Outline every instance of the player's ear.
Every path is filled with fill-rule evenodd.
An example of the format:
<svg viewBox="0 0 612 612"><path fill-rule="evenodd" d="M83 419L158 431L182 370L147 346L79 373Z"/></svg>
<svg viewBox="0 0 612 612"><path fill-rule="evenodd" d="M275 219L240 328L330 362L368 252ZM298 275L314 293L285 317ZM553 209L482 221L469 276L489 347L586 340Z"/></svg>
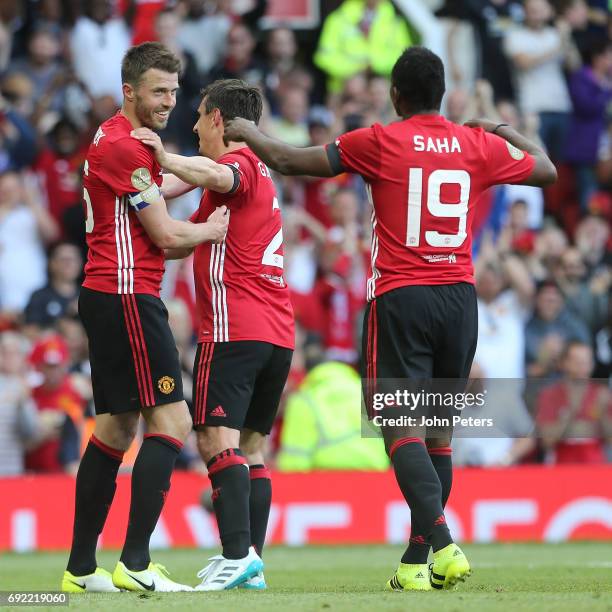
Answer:
<svg viewBox="0 0 612 612"><path fill-rule="evenodd" d="M134 88L131 84L127 83L123 83L122 85L122 89L124 98L131 102L133 102L135 97L135 92Z"/></svg>

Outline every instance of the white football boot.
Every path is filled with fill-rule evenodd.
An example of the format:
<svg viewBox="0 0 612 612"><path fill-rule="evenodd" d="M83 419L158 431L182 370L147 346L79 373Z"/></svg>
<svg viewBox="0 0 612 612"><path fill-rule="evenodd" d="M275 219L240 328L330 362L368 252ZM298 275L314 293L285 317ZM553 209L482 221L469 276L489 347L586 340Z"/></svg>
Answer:
<svg viewBox="0 0 612 612"><path fill-rule="evenodd" d="M194 588L198 591L211 591L226 590L234 588L244 583L258 575L264 568L263 562L253 547L250 546L248 555L241 559L227 559L220 554L209 559L210 563L196 575L201 579L201 583Z"/></svg>

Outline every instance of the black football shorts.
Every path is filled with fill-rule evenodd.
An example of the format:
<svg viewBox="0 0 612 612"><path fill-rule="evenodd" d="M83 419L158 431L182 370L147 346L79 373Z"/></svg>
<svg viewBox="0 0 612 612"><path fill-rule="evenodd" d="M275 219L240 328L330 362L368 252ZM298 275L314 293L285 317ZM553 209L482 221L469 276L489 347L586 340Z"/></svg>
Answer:
<svg viewBox="0 0 612 612"><path fill-rule="evenodd" d="M184 399L178 352L168 322L168 313L161 299L147 294L115 294L100 292L82 286L79 299L79 313L88 337L93 391L96 414L108 413L113 414L142 410L154 406L177 402Z"/></svg>
<svg viewBox="0 0 612 612"><path fill-rule="evenodd" d="M197 348L193 376L193 391L192 416L195 429L201 426L222 426L239 430L245 428L264 434L269 434L276 416L280 400L289 372L293 351L267 342L250 341L240 341L200 343Z"/></svg>
<svg viewBox="0 0 612 612"><path fill-rule="evenodd" d="M373 413L369 396L372 391L372 382L379 389L384 386L384 380L393 380L467 379L471 368L477 344L478 326L477 300L474 286L467 283L444 285L406 286L392 290L373 300L366 309L363 326L361 372L367 411L371 419Z"/></svg>

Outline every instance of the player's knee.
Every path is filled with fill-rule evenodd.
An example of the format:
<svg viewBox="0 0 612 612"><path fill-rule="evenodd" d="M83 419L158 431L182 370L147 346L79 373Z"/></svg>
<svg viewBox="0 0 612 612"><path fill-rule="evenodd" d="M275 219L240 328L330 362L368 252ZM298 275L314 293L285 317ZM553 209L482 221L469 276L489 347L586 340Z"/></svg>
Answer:
<svg viewBox="0 0 612 612"><path fill-rule="evenodd" d="M451 435L439 437L433 438L427 438L425 441L428 449L432 449L445 448L451 446Z"/></svg>
<svg viewBox="0 0 612 612"><path fill-rule="evenodd" d="M240 437L240 449L246 457L250 465L263 463L264 453L266 441L266 436L260 433L249 430L242 430Z"/></svg>
<svg viewBox="0 0 612 612"><path fill-rule="evenodd" d="M221 452L229 448L236 448L239 443L239 432L228 428L220 427L211 427L203 426L198 429L196 437L198 449L203 460L207 462Z"/></svg>
<svg viewBox="0 0 612 612"><path fill-rule="evenodd" d="M94 435L102 442L112 448L125 452L129 448L135 437L138 429L138 418L122 418L115 421L112 425L108 423L97 425L94 431Z"/></svg>
<svg viewBox="0 0 612 612"><path fill-rule="evenodd" d="M171 436L183 442L185 441L192 429L193 423L186 402L182 401L180 402L166 405L156 406L148 411L142 413L147 423L149 433L157 433Z"/></svg>

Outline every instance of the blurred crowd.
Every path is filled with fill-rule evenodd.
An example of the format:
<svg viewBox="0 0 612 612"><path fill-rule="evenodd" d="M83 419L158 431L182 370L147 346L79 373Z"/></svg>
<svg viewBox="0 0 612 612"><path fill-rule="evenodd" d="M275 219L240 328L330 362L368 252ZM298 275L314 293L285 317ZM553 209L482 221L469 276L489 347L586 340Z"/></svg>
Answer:
<svg viewBox="0 0 612 612"><path fill-rule="evenodd" d="M265 98L263 130L297 146L327 144L342 132L396 119L389 100L389 73L403 48L423 41L420 21L409 21L390 0L323 0L319 28L297 31L286 25L265 28L266 0L3 0L0 7L0 475L64 471L73 474L92 427L93 408L86 337L77 313L79 287L86 256L81 171L92 134L121 104L120 60L130 44L159 39L180 57L183 67L177 105L162 136L170 150L196 155L193 129L202 86L219 78L239 77L260 86ZM473 226L480 337L471 378L526 380L499 399L498 412L506 424L495 438L456 437L456 463L498 466L529 462L605 462L611 448L612 280L612 51L609 0L416 0L439 33L448 74L444 114L457 123L478 115L509 124L543 145L558 167L560 181L546 190L521 185L493 188L478 205ZM284 216L285 275L291 289L297 322L297 347L279 421L271 439L271 462L286 470L340 468L387 469L383 446L362 436L359 377L356 370L370 254L370 206L362 179L351 174L325 179L275 177ZM186 399L190 403L194 352L194 293L191 260L168 262L162 290L182 362ZM185 220L198 206L200 194L195 191L168 203L172 215ZM189 444L180 459L183 469L204 469Z"/></svg>

